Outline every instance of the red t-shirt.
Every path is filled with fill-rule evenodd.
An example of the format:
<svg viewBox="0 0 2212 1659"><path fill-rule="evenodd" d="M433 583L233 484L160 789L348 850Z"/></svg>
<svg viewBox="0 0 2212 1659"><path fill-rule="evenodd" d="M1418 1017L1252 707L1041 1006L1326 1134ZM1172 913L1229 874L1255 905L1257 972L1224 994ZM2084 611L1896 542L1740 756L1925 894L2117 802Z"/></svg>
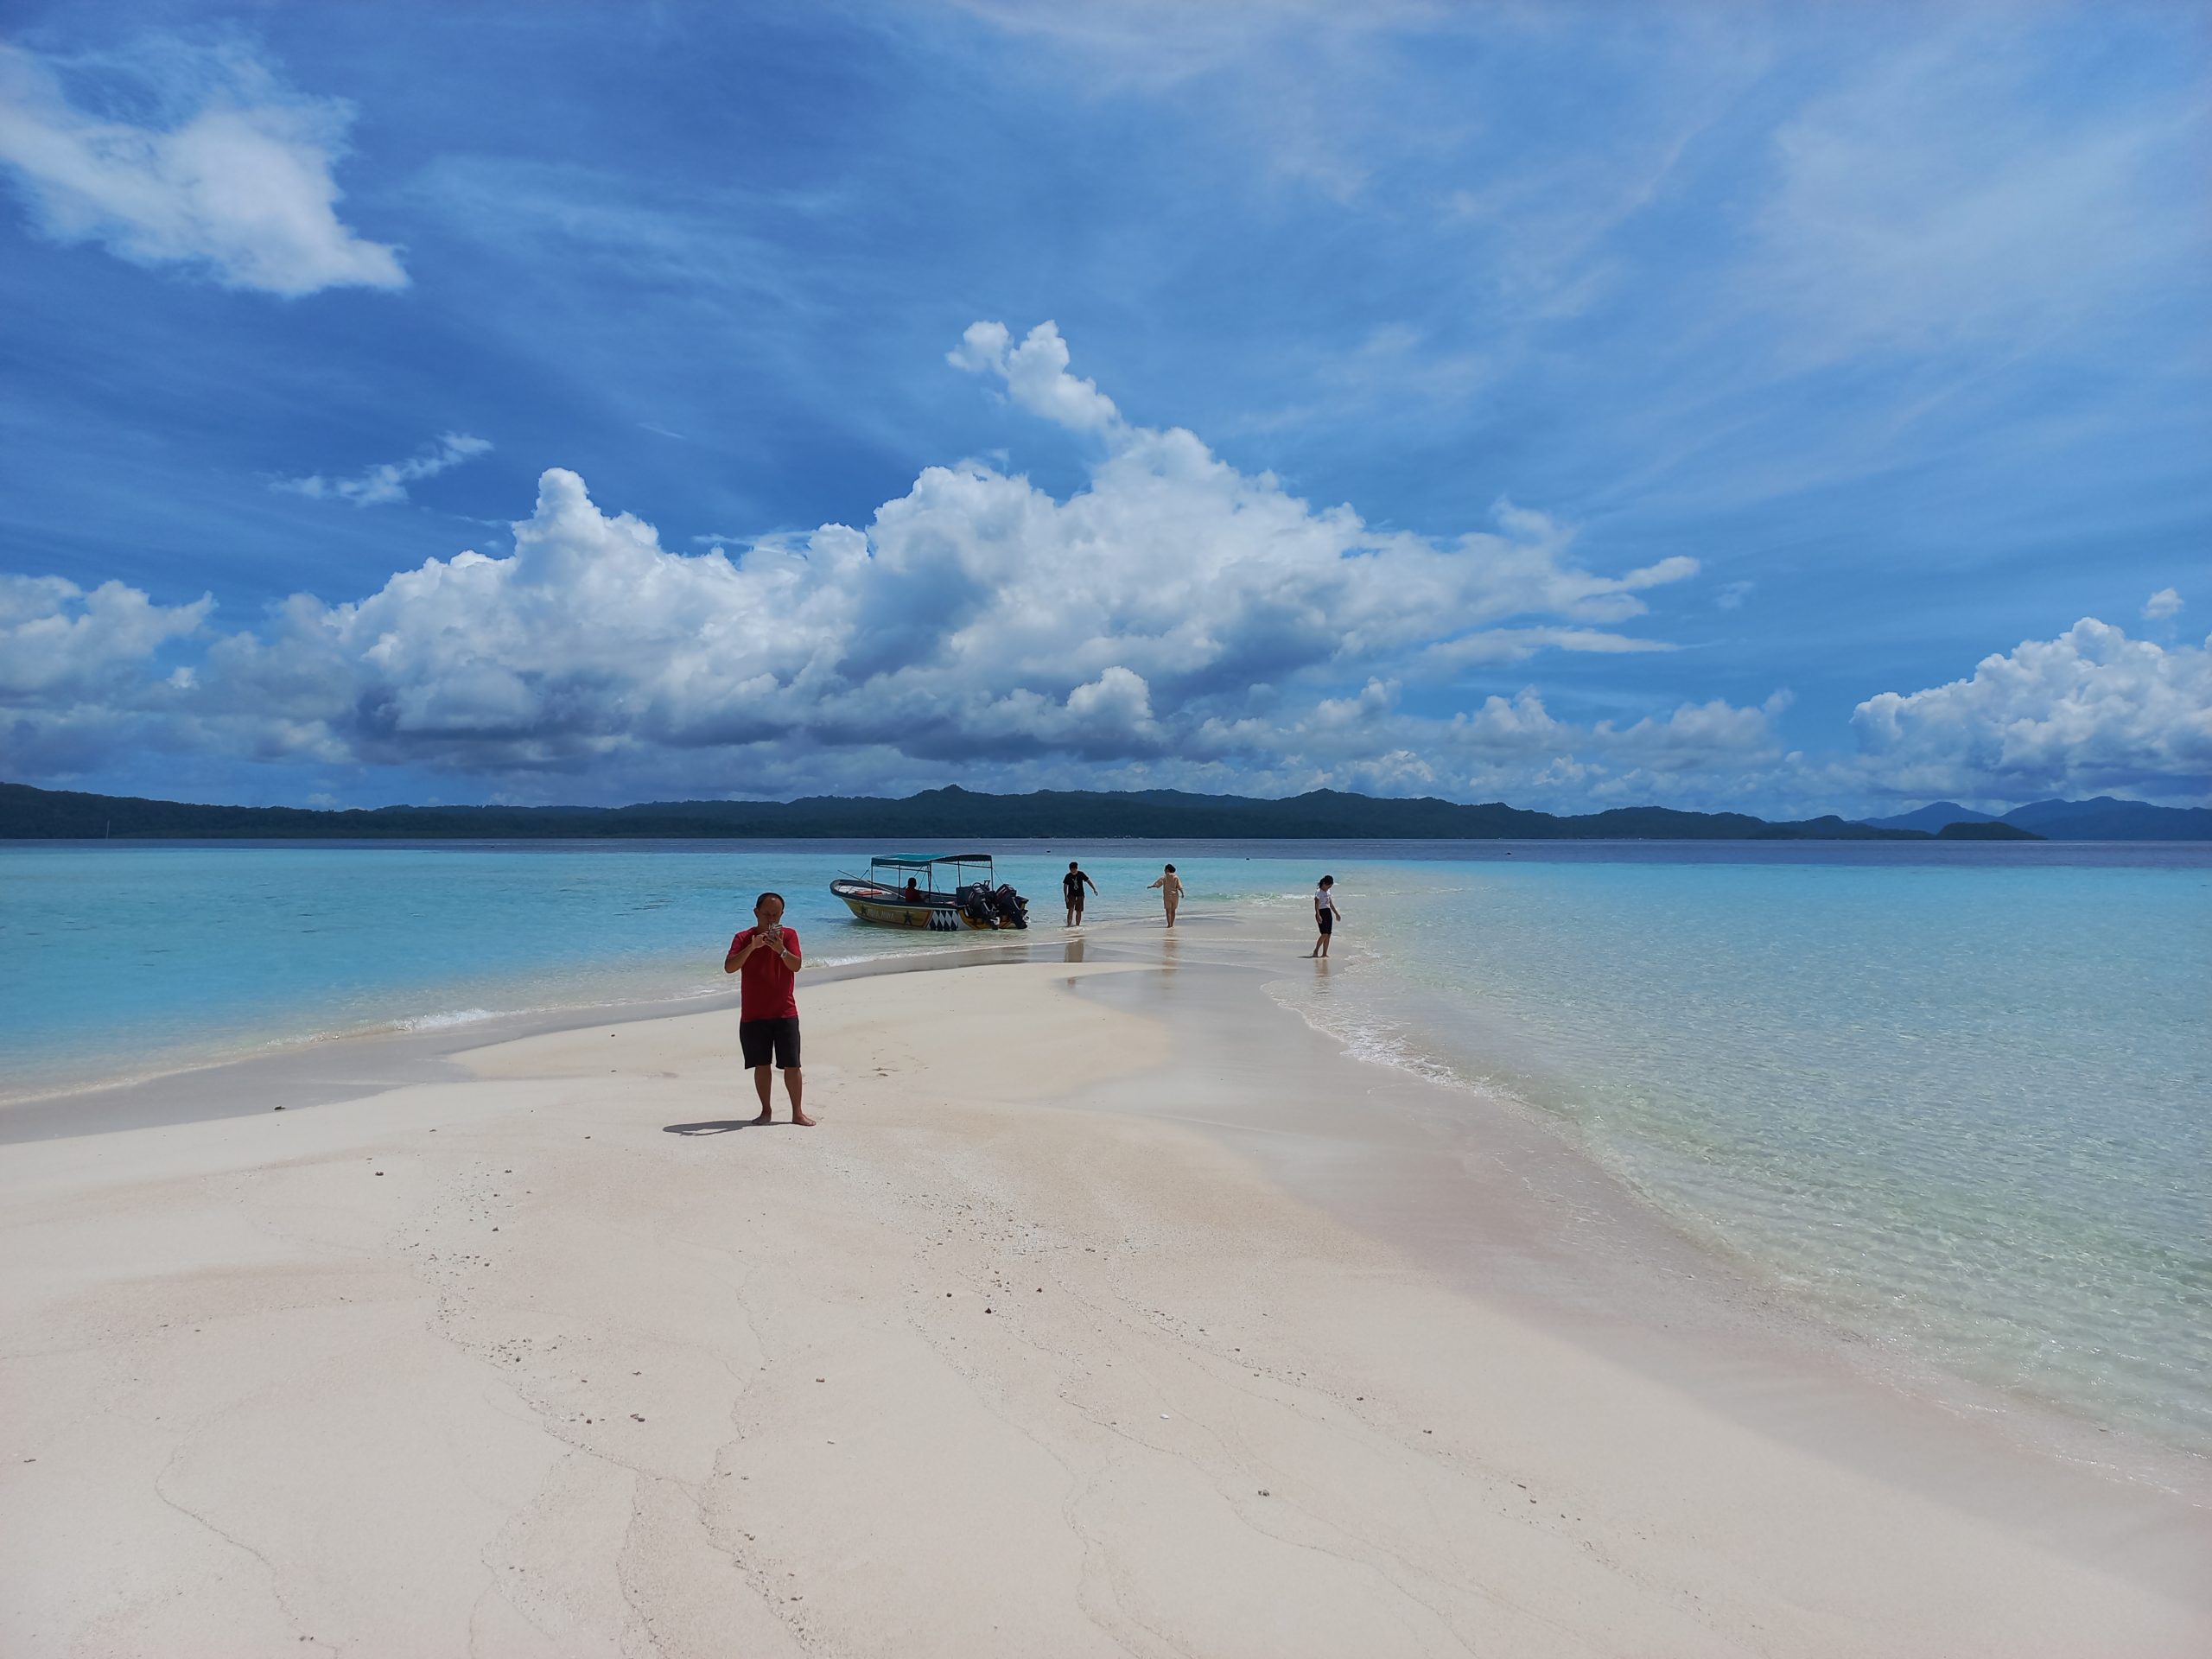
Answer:
<svg viewBox="0 0 2212 1659"><path fill-rule="evenodd" d="M771 950L765 946L747 958L741 968L741 1021L797 1016L794 970ZM787 925L781 930L785 948L795 959L801 957L799 937ZM759 930L750 927L737 933L730 944L732 955L744 947Z"/></svg>

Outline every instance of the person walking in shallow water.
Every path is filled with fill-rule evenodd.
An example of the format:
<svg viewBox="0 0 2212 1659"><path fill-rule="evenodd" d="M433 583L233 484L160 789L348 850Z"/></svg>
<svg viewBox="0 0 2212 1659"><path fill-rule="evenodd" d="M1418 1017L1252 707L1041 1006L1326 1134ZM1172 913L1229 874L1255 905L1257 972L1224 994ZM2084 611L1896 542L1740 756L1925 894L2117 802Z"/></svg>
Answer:
<svg viewBox="0 0 2212 1659"><path fill-rule="evenodd" d="M1091 892L1098 891L1095 881L1081 870L1077 861L1071 861L1066 875L1063 877L1064 895L1067 913L1065 925L1071 926L1080 925L1083 922L1087 886Z"/></svg>
<svg viewBox="0 0 2212 1659"><path fill-rule="evenodd" d="M1319 882L1313 901L1318 933L1316 944L1308 956L1317 958L1327 958L1335 920L1339 914L1333 894L1333 876L1325 874Z"/></svg>
<svg viewBox="0 0 2212 1659"><path fill-rule="evenodd" d="M1159 889L1162 894L1166 926L1171 930L1175 925L1176 915L1183 893L1183 885L1177 875L1175 866L1171 863L1165 866L1163 875L1149 885L1149 889Z"/></svg>
<svg viewBox="0 0 2212 1659"><path fill-rule="evenodd" d="M772 1122L772 1066L782 1070L794 1125L812 1126L815 1121L804 1112L799 1024L795 996L795 976L803 963L797 931L780 925L785 903L780 894L767 891L759 895L754 909L755 926L735 934L726 957L725 973L741 973L739 1035L743 1065L753 1072L760 1109L755 1123Z"/></svg>

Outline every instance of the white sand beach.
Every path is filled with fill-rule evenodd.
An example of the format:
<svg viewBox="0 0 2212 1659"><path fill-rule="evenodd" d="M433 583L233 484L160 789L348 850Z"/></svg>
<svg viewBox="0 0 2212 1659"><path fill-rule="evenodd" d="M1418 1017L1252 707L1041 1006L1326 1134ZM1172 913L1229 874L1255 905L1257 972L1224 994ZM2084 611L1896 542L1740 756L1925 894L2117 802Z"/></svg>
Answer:
<svg viewBox="0 0 2212 1659"><path fill-rule="evenodd" d="M753 1111L727 1010L538 1035L473 1052L464 1076L317 1105L0 1146L0 1653L32 1656L1061 1655L2197 1655L2212 1650L2212 1520L2196 1491L2168 1492L2035 1449L2001 1424L1896 1390L1758 1312L1532 1125L1440 1126L1408 1081L1344 1058L1249 983L1151 963L1001 963L805 987L810 1130L737 1127Z"/></svg>

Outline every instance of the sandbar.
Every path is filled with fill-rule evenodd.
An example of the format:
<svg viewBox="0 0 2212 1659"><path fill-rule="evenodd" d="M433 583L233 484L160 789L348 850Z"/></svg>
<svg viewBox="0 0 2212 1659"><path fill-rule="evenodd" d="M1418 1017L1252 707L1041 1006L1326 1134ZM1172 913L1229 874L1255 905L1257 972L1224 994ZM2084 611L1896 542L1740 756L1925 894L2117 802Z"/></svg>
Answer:
<svg viewBox="0 0 2212 1659"><path fill-rule="evenodd" d="M1599 1181L1529 1135L1448 1127L1268 1002L1250 975L1111 961L995 963L807 988L810 1130L753 1125L727 1009L544 1033L464 1052L451 1074L343 1099L0 1146L0 1650L10 1655L2193 1655L2212 1650L2212 1522L2196 1497L2070 1462L1822 1363L1815 1344L1705 1290L1662 1228L1621 1220Z"/></svg>

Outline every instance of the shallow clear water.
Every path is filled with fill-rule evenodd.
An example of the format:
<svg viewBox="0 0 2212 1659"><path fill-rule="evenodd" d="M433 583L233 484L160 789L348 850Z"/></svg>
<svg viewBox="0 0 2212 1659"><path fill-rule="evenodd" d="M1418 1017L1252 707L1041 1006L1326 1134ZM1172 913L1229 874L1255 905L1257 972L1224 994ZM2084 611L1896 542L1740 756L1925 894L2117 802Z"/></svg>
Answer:
<svg viewBox="0 0 2212 1659"><path fill-rule="evenodd" d="M2212 1440L2212 849L1651 845L1298 849L1257 842L1177 857L1190 890L1182 949L1282 961L1272 994L1365 1058L1513 1096L1554 1119L1678 1220L1870 1338L1980 1381L2204 1452ZM724 990L721 954L760 887L779 887L816 963L947 948L946 938L861 927L825 891L856 857L821 845L690 844L523 846L0 848L0 1095L20 1095L329 1033L422 1026L524 1008L616 1003ZM1123 842L1103 849L1003 849L1000 868L1057 924L1057 874L1074 850L1104 887L1094 921L1155 917L1160 850ZM1334 872L1347 918L1325 973L1300 961L1313 876Z"/></svg>
<svg viewBox="0 0 2212 1659"><path fill-rule="evenodd" d="M2195 1449L2212 1452L2212 871L2200 851L2165 863L1553 862L1367 865L1338 871L1347 916L1334 971L1279 982L1275 994L1367 1057L1509 1094L1570 1123L1590 1150L1694 1230L1754 1263L1850 1329L1963 1375Z"/></svg>
<svg viewBox="0 0 2212 1659"><path fill-rule="evenodd" d="M637 1001L723 990L722 953L764 887L786 894L789 921L818 963L931 947L937 938L861 926L827 893L827 883L855 863L849 854L686 842L664 847L596 843L560 845L23 847L0 849L0 999L11 1013L0 1036L0 1097L219 1058L302 1037L465 1022L499 1012Z"/></svg>

